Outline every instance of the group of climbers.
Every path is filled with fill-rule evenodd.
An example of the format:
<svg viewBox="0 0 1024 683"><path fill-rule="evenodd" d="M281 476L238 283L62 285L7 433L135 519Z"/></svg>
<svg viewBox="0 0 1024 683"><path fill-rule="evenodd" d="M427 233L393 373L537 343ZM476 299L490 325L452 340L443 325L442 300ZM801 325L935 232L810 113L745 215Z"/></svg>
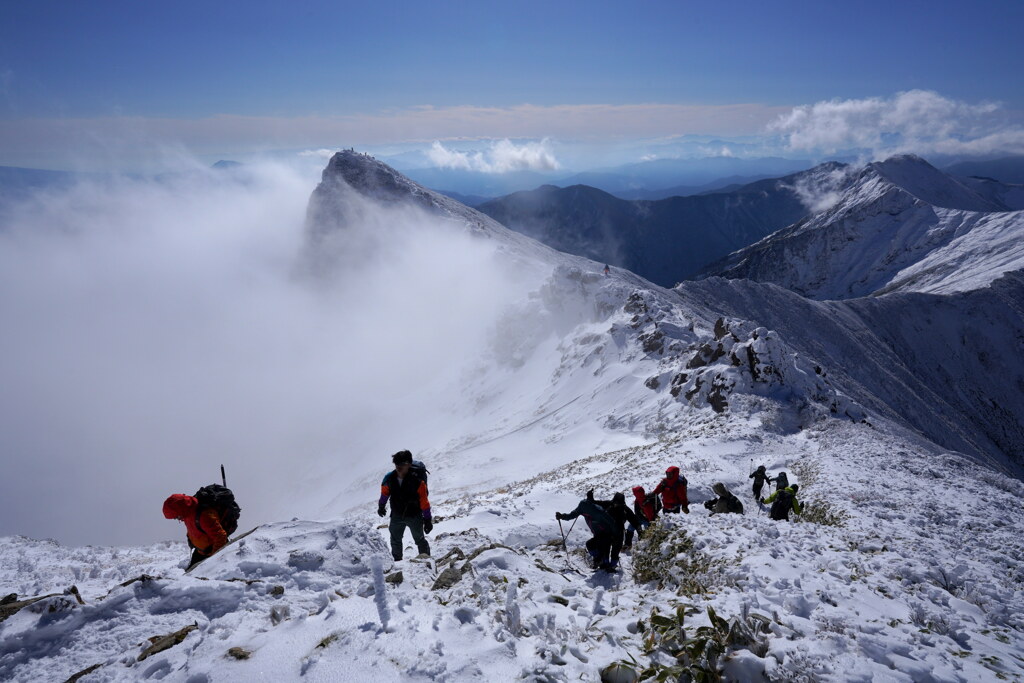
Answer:
<svg viewBox="0 0 1024 683"><path fill-rule="evenodd" d="M761 465L747 477L754 480L752 491L754 499L762 505L772 503L769 513L771 520L788 521L790 511L801 514L801 507L796 497L799 488L798 484L789 485L788 478L786 472L781 472L773 479L766 471L765 466ZM775 491L766 499L760 495L765 482L772 484L774 480L776 487Z"/></svg>
<svg viewBox="0 0 1024 683"><path fill-rule="evenodd" d="M626 506L624 493L615 493L610 501L596 500L591 489L575 509L568 513L556 512L555 517L559 522L583 517L592 535L585 545L595 568L612 571L616 569L622 548L630 548L634 535L640 536L660 513L690 513L687 492L687 481L676 465L666 468L666 475L649 495L641 485L631 489L634 495L633 510ZM772 520L787 520L790 510L799 514L801 510L796 498L797 484L789 486L786 474L781 473L773 479L762 466L749 476L754 479L754 498L761 504L772 503L770 514ZM703 503L711 515L732 513L743 514L743 504L721 481L712 485L715 497ZM765 481L778 483L779 488L766 499L760 496Z"/></svg>
<svg viewBox="0 0 1024 683"><path fill-rule="evenodd" d="M591 489L572 512L555 514L559 522L583 517L593 536L585 544L596 568L615 571L622 548L631 548L634 535L639 537L660 514L690 514L686 478L677 466L669 466L665 472L665 476L650 494L641 486L633 486L634 502L630 510L623 493L615 493L610 500L596 500ZM389 534L393 560L400 561L403 555L402 541L406 528L410 531L421 557L430 556L430 547L426 538L433 526L427 486L428 472L422 463L414 460L410 451L402 450L391 456L395 468L383 477L377 512L383 518L390 502ZM201 488L194 496L177 493L167 498L163 506L164 517L184 522L192 553L189 568L207 558L228 543L228 537L236 530L240 510L231 491L224 486L215 484ZM799 485L788 486L788 476L782 471L773 479L762 465L752 473L754 498L761 504L771 504L770 517L774 520L788 520L790 510L800 515L801 509L796 497ZM719 481L711 487L716 497L703 503L711 514L743 513L743 503ZM777 489L767 498L760 497L764 483L774 481Z"/></svg>
<svg viewBox="0 0 1024 683"><path fill-rule="evenodd" d="M561 521L583 517L593 536L585 544L595 568L614 571L617 567L622 547L631 548L634 535L641 537L644 531L657 517L659 513L690 513L687 495L687 481L676 465L666 469L666 476L649 495L642 486L635 486L632 490L634 495L633 510L626 506L624 493L615 493L610 501L595 500L591 489L572 512L566 513L556 512L555 518ZM626 531L626 522L630 525Z"/></svg>

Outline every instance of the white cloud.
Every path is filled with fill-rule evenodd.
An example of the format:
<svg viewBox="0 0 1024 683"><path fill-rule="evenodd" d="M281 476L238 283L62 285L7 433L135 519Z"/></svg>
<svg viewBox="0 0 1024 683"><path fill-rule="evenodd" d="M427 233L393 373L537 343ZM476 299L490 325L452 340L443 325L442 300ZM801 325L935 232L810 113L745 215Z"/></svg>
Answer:
<svg viewBox="0 0 1024 683"><path fill-rule="evenodd" d="M844 188L848 183L851 176L859 171L860 167L851 165L833 170L829 172L804 175L792 185L787 185L780 183L780 186L793 191L808 210L812 213L819 213L832 207L842 198Z"/></svg>
<svg viewBox="0 0 1024 683"><path fill-rule="evenodd" d="M868 150L876 159L900 153L933 154L983 154L1024 152L1024 127L1000 105L988 102L973 104L947 98L931 91L915 90L899 93L889 98L878 97L855 100L831 100L798 107L777 119L768 129L784 135L792 151L813 151L828 154L852 150Z"/></svg>
<svg viewBox="0 0 1024 683"><path fill-rule="evenodd" d="M546 139L536 142L530 142L518 145L507 139L491 142L490 148L484 151L465 152L447 149L440 141L434 141L428 153L428 157L433 164L439 167L488 173L501 173L528 170L545 172L559 169L560 165L550 147L550 141Z"/></svg>
<svg viewBox="0 0 1024 683"><path fill-rule="evenodd" d="M314 180L281 165L251 164L224 173L206 169L150 180L131 178L89 181L40 194L6 208L0 238L0 423L4 457L0 488L0 535L20 534L75 543L138 543L181 537L181 525L163 519L159 506L168 493L192 491L219 478L218 464L226 464L228 481L239 496L245 525L297 515L321 516L338 491L310 485L310 481L341 470L352 483L387 466L389 453L446 443L458 406L454 399L464 365L479 358L494 325L508 303L521 298L489 244L415 212L366 204L348 233L348 261L334 286L315 287L297 275L297 256L304 251L306 208ZM336 515L360 501L345 495L325 512ZM47 499L47 514L39 514L39 497ZM372 496L372 476L363 493Z"/></svg>
<svg viewBox="0 0 1024 683"><path fill-rule="evenodd" d="M299 152L299 157L310 157L320 159L329 159L338 151L333 149L321 148L319 149L310 149Z"/></svg>

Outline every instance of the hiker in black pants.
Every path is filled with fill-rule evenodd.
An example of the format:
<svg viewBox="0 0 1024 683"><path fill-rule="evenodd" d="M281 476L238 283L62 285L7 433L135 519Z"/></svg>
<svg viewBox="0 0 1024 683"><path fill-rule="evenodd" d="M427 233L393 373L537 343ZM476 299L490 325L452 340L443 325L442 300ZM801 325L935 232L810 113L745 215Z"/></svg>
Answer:
<svg viewBox="0 0 1024 683"><path fill-rule="evenodd" d="M799 488L798 484L793 484L792 486L778 490L773 493L766 499L761 499L760 503L773 503L769 513L772 520L783 521L789 521L789 512L791 510L797 514L801 514L801 508L797 500L796 495Z"/></svg>
<svg viewBox="0 0 1024 683"><path fill-rule="evenodd" d="M766 481L770 484L773 480L768 474L764 465L760 465L748 478L754 478L753 489L753 496L755 500L759 500L761 497L761 493L763 486Z"/></svg>
<svg viewBox="0 0 1024 683"><path fill-rule="evenodd" d="M617 566L623 542L625 522L629 522L632 528L637 530L638 536L642 537L640 520L625 503L625 497L623 493L615 493L611 501L594 501L607 512L614 522L611 534L610 556L607 569L612 572Z"/></svg>
<svg viewBox="0 0 1024 683"><path fill-rule="evenodd" d="M424 534L429 534L432 529L431 512L426 482L412 469L413 460L410 451L404 449L391 457L396 468L385 476L381 485L381 494L378 506L378 515L383 518L386 514L386 505L390 499L391 513L389 526L392 554L395 561L401 560L403 553L402 543L405 529L409 528L421 556L430 556L430 548Z"/></svg>
<svg viewBox="0 0 1024 683"><path fill-rule="evenodd" d="M593 536L585 543L594 567L610 571L609 555L613 542L613 531L615 527L615 522L606 510L595 502L593 498L593 490L587 493L587 498L581 501L573 511L569 513L556 512L555 517L559 520L568 520L583 516Z"/></svg>

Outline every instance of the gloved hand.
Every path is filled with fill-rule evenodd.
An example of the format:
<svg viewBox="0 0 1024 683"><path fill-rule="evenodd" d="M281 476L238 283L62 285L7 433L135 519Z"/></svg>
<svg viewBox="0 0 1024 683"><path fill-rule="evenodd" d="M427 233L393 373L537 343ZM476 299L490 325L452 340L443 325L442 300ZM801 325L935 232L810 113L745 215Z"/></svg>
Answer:
<svg viewBox="0 0 1024 683"><path fill-rule="evenodd" d="M556 520L562 520L564 519L564 515L561 513L560 512L556 512L555 515Z"/></svg>
<svg viewBox="0 0 1024 683"><path fill-rule="evenodd" d="M425 519L423 525L424 532L427 534L431 533L433 526L431 519Z"/></svg>
<svg viewBox="0 0 1024 683"><path fill-rule="evenodd" d="M379 505L377 511L378 516L383 518L386 514L386 510L384 505Z"/></svg>
<svg viewBox="0 0 1024 683"><path fill-rule="evenodd" d="M759 499L759 503L763 505L764 503L765 505L765 499L766 498L762 497Z"/></svg>

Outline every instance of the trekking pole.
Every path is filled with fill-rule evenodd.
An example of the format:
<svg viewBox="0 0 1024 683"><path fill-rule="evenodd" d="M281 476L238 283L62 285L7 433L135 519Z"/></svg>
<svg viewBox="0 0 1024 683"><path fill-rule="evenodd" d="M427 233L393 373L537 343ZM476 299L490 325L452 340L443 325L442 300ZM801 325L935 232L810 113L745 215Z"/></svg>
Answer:
<svg viewBox="0 0 1024 683"><path fill-rule="evenodd" d="M227 488L226 485L226 480L225 469L223 464L220 464L220 469L222 477L222 482L225 488Z"/></svg>
<svg viewBox="0 0 1024 683"><path fill-rule="evenodd" d="M579 518L577 517L573 522L573 523L570 527L569 532L564 532L562 526L561 519L558 519L559 527L562 534L563 550L564 548L567 566L574 571L578 571L570 564L569 555L566 542L568 536L571 532L576 522Z"/></svg>

